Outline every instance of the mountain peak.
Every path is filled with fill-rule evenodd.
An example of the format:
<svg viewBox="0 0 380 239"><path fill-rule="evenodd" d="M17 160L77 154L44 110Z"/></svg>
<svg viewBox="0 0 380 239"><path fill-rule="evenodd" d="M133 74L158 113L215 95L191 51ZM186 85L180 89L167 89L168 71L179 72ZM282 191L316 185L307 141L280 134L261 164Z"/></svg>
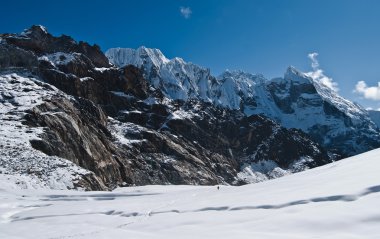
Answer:
<svg viewBox="0 0 380 239"><path fill-rule="evenodd" d="M168 61L168 60L161 51L160 49L154 48L148 48L144 46L141 46L136 50L140 55L145 53L147 54L151 57L153 56L162 59L164 61Z"/></svg>
<svg viewBox="0 0 380 239"><path fill-rule="evenodd" d="M128 65L133 65L140 66L149 62L156 67L160 67L163 64L169 62L169 58L168 60L159 49L152 48L148 48L144 46L142 46L136 49L130 48L111 48L106 51L105 55L109 58L110 62L119 67L122 67Z"/></svg>
<svg viewBox="0 0 380 239"><path fill-rule="evenodd" d="M24 30L21 34L21 35L32 36L43 36L49 34L46 27L45 27L41 25L33 25L29 28Z"/></svg>
<svg viewBox="0 0 380 239"><path fill-rule="evenodd" d="M299 70L293 66L291 65L289 66L288 66L286 70L285 75L293 75L291 74L295 75L302 76L305 74L303 73Z"/></svg>
<svg viewBox="0 0 380 239"><path fill-rule="evenodd" d="M299 72L294 66L290 65L289 67L288 65L286 72L293 72L294 73Z"/></svg>
<svg viewBox="0 0 380 239"><path fill-rule="evenodd" d="M309 77L304 73L300 71L293 66L289 66L286 71L284 75L284 79L288 81L296 82L300 84L307 84L312 83L312 79Z"/></svg>

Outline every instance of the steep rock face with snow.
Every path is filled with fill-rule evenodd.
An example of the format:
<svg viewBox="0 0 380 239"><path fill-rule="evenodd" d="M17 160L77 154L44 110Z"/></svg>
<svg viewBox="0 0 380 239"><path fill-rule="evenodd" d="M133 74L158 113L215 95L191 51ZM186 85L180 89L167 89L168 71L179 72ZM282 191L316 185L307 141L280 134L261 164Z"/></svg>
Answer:
<svg viewBox="0 0 380 239"><path fill-rule="evenodd" d="M1 159L2 173L7 172L21 182L26 183L31 177L40 183L47 179L51 181L46 187L54 188L69 187L81 187L87 189L108 189L123 185L168 184L206 184L226 183L235 185L265 180L332 162L325 149L298 130L284 128L274 121L264 116L243 114L237 106L243 103L254 105L258 103L241 94L239 101L234 94L230 94L229 87L235 87L236 79L218 80L210 75L209 71L184 62L180 59L168 60L157 50L142 48L138 54L128 54L135 66L114 67L109 64L107 59L98 47L75 41L68 36L54 37L41 26L34 26L20 34L0 34L0 51L6 53L0 57L1 79L7 87L1 87L0 106L5 107L0 129L4 144ZM239 84L236 89L252 94L256 94L250 85L259 83L253 82ZM29 167L26 161L34 163L34 168L42 168L42 171L18 170ZM28 137L9 134L19 127ZM25 152L11 137L18 137ZM18 100L34 96L31 102ZM236 107L226 107L235 100ZM114 61L124 61L122 57Z"/></svg>
<svg viewBox="0 0 380 239"><path fill-rule="evenodd" d="M133 65L141 69L148 80L155 88L162 89L164 94L169 98L186 100L191 99L197 99L230 109L242 111L246 116L262 114L274 120L286 128L297 128L308 134L313 139L324 146L339 157L357 154L380 146L380 132L377 126L371 119L367 111L360 106L345 99L336 92L310 76L297 70L293 67L289 67L283 77L270 80L261 75L254 75L239 71L227 71L216 78L210 75L209 70L184 61L180 58L168 59L158 50L141 47L136 50L118 48L110 49L105 53L112 63L118 66Z"/></svg>
<svg viewBox="0 0 380 239"><path fill-rule="evenodd" d="M51 111L42 111L38 109L43 105L51 104L53 99L63 102L65 101L73 103L76 101L54 87L42 81L39 77L32 74L27 70L19 70L12 69L12 72L4 71L0 73L0 147L1 151L0 160L0 174L12 181L22 188L52 188L56 189L77 188L97 189L100 190L107 188L99 178L94 173L79 166L61 157L57 157L58 147L48 148L44 141L44 137L49 135L50 130L60 131L62 138L55 138L56 140L69 141L69 131L73 129L79 135L86 130L78 127L78 123L86 126L85 122L74 122L69 113L58 107L51 107ZM55 124L53 129L46 124L31 124L40 118L47 119L52 118L61 120L49 120ZM71 153L71 148L59 145L62 152ZM57 141L46 141L52 145L61 143ZM54 153L48 151L53 149ZM71 143L76 142L72 139ZM43 150L36 150L38 148Z"/></svg>

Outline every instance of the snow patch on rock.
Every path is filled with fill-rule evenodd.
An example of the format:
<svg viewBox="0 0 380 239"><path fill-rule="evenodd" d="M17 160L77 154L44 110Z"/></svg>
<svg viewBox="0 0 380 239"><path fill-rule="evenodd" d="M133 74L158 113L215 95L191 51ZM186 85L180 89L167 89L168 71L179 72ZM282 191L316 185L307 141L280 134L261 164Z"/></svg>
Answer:
<svg viewBox="0 0 380 239"><path fill-rule="evenodd" d="M56 52L54 53L45 55L38 58L40 60L44 60L49 62L53 65L55 66L62 65L66 65L74 60L75 60L75 54L79 54L77 53L68 53L60 52Z"/></svg>

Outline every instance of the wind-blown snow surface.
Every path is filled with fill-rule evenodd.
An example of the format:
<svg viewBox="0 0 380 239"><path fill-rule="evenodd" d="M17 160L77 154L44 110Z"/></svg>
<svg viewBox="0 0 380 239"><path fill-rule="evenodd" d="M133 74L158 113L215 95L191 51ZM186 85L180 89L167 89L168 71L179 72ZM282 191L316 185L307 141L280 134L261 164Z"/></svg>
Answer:
<svg viewBox="0 0 380 239"><path fill-rule="evenodd" d="M118 189L113 192L36 191L16 191L8 188L0 180L0 238L172 238L333 238L380 238L380 179L378 174L380 167L380 148L360 155L307 171L265 182L237 187L221 186L220 191L215 187L183 186L155 186L135 187Z"/></svg>

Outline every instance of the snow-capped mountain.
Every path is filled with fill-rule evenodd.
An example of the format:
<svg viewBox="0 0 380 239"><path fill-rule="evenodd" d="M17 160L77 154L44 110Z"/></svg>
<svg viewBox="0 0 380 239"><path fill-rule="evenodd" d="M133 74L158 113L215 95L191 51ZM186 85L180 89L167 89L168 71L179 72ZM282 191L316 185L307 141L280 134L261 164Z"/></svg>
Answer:
<svg viewBox="0 0 380 239"><path fill-rule="evenodd" d="M239 109L240 104L251 106L256 103L247 95L267 94L263 77L241 73L241 80L232 73L226 73L224 78L218 79L211 76L209 71L177 58L168 61L159 51L142 48L137 51L127 51L128 58L120 56L119 62L133 61L136 66L116 67L111 65L98 46L76 41L65 35L58 37L53 36L40 26L34 26L20 34L0 34L0 80L5 87L0 87L0 108L6 109L0 120L0 130L2 154L0 159L1 175L10 173L9 181L14 179L22 184L34 179L41 184L45 179L53 181L44 187L58 188L54 185L69 185L93 190L110 189L123 185L170 184L227 184L236 185L267 180L329 163L332 159L324 148L300 130L284 128L276 122L263 115L247 115ZM32 162L34 168L48 169L53 159L57 162L52 168L63 167L61 174L69 177L59 177L50 170L27 170L29 164L23 162ZM11 139L15 135L8 132L21 130L19 144ZM32 104L22 99L35 95L39 96ZM75 164L68 164L67 159Z"/></svg>
<svg viewBox="0 0 380 239"><path fill-rule="evenodd" d="M22 184L32 180L39 182L53 180L43 187L81 187L87 189L110 189L122 185L168 184L196 184L207 185L219 183L237 185L270 179L326 164L340 157L379 147L379 130L369 117L367 111L345 99L308 75L290 66L283 78L267 79L261 75L255 75L240 71L227 71L217 77L212 76L209 70L178 58L168 59L158 50L142 47L136 50L116 48L107 51L108 59L98 46L76 41L68 36L53 37L44 27L34 26L20 34L0 34L0 110L6 109L0 119L0 131L2 154L0 158L0 175L7 171ZM58 174L49 170L50 166L65 165ZM27 170L29 164L45 170ZM21 135L13 134L19 130Z"/></svg>
<svg viewBox="0 0 380 239"><path fill-rule="evenodd" d="M144 75L155 88L158 88L163 91L165 95L172 99L186 100L190 98L200 98L206 101L210 101L209 94L210 85L213 82L211 78L209 69L203 68L193 64L184 62L184 60L180 58L175 58L170 60L165 57L159 49L152 49L144 47L141 47L135 50L128 48L117 48L109 49L105 54L113 64L119 67L129 65L133 65L141 69L143 69Z"/></svg>
<svg viewBox="0 0 380 239"><path fill-rule="evenodd" d="M233 110L240 110L246 115L262 114L274 120L286 128L295 128L300 129L307 133L315 140L336 153L343 155L353 155L379 146L379 129L369 116L368 112L360 106L340 96L334 91L308 75L299 71L293 67L289 67L282 78L268 79L261 75L255 75L240 71L227 71L217 77L213 77L208 69L186 62L180 58L168 59L157 49L150 49L141 47L136 50L127 48L119 48L109 49L106 54L110 61L117 66L133 65L141 69L148 80L154 87L162 90L166 97L180 100L198 99Z"/></svg>
<svg viewBox="0 0 380 239"><path fill-rule="evenodd" d="M379 129L370 118L368 112L362 107L338 95L337 93L321 83L313 79L306 74L298 71L292 67L289 67L283 78L274 79L266 82L266 87L271 95L271 106L277 110L277 115L264 114L278 121L282 125L288 128L298 128L309 134L313 139L330 149L340 152L346 155L356 154L379 146Z"/></svg>

